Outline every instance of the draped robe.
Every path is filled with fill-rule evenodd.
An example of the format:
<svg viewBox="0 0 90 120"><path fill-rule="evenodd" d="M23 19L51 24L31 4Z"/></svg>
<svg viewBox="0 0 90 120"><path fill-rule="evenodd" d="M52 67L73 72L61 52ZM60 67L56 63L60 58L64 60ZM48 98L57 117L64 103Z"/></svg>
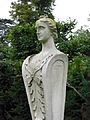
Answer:
<svg viewBox="0 0 90 120"><path fill-rule="evenodd" d="M32 64L30 64L30 62L34 56L33 55L28 57L24 60L24 62L22 66L22 73L26 90L27 95L31 113L32 115L32 119L35 120L63 120L64 109L65 99L66 88L67 70L67 56L64 54L58 54L50 53L44 58L42 60Z"/></svg>

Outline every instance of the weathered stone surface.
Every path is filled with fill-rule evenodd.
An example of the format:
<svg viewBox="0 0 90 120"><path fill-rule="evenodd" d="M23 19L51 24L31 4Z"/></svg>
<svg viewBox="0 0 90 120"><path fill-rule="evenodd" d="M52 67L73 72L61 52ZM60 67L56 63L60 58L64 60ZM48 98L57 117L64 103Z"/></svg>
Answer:
<svg viewBox="0 0 90 120"><path fill-rule="evenodd" d="M23 64L22 67L22 73L26 90L27 95L30 108L33 120L63 120L64 118L64 110L65 100L66 90L67 72L68 60L67 55L57 50L54 44L54 39L58 38L57 37L56 27L55 22L51 19L45 16L43 16L36 22L37 34L38 39L42 44L42 51L39 53L35 55L30 56L25 59Z"/></svg>

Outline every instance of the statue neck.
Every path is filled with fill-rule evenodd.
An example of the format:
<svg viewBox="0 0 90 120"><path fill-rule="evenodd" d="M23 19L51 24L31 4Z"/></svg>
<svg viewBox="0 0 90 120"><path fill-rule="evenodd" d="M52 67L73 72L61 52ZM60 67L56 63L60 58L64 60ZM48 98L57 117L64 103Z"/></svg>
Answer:
<svg viewBox="0 0 90 120"><path fill-rule="evenodd" d="M51 51L51 50L55 50L57 48L55 46L53 37L51 37L46 41L48 42L42 43L42 51L40 52L44 53L47 53Z"/></svg>

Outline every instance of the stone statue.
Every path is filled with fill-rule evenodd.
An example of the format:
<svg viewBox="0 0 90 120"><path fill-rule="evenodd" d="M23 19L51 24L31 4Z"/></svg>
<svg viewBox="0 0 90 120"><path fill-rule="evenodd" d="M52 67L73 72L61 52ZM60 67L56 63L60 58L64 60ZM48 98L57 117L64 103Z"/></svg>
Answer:
<svg viewBox="0 0 90 120"><path fill-rule="evenodd" d="M57 34L56 25L54 21L46 16L41 16L39 20L36 21L37 36L39 41L42 43L42 51L39 53L35 55L28 56L24 61L22 67L22 73L23 77L29 104L32 117L32 120L63 120L64 118L64 108L65 100L66 88L67 70L68 62L67 55L57 50L53 41L57 39Z"/></svg>

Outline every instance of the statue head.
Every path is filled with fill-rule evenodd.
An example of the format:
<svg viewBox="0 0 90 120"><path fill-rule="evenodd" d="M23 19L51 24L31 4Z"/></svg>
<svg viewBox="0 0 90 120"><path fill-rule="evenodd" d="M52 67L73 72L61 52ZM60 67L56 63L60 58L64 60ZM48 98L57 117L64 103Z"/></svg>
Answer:
<svg viewBox="0 0 90 120"><path fill-rule="evenodd" d="M56 40L58 36L57 33L56 24L50 17L49 19L47 15L43 15L39 17L41 18L40 19L36 21L36 28L37 26L37 25L41 23L45 23L48 27L51 33L51 37L52 36L54 40Z"/></svg>

